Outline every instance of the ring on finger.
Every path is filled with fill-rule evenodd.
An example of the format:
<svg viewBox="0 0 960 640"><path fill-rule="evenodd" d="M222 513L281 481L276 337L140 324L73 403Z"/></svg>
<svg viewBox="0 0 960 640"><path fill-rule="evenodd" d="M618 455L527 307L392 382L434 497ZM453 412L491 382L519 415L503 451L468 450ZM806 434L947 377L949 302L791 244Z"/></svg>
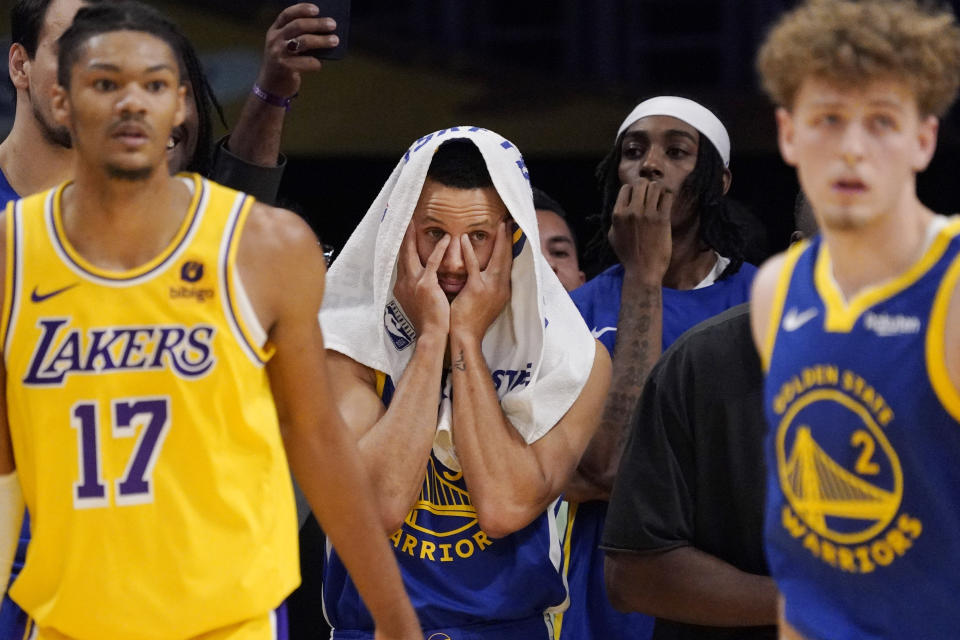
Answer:
<svg viewBox="0 0 960 640"><path fill-rule="evenodd" d="M288 52L295 54L301 50L302 44L301 40L298 38L291 38L286 41L286 48Z"/></svg>

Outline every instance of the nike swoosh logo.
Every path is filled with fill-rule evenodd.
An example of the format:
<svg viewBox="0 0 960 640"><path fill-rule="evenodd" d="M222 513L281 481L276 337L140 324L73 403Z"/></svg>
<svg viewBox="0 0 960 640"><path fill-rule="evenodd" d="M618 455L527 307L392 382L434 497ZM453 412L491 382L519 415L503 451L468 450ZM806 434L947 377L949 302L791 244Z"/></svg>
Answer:
<svg viewBox="0 0 960 640"><path fill-rule="evenodd" d="M38 289L36 286L31 294L31 301L34 303L40 303L69 290L77 286L80 283L74 283L72 284L48 293L42 294L38 293Z"/></svg>
<svg viewBox="0 0 960 640"><path fill-rule="evenodd" d="M784 318L782 324L783 329L788 332L792 332L797 330L818 315L818 310L815 308L809 308L802 312L798 312L796 307L790 309Z"/></svg>
<svg viewBox="0 0 960 640"><path fill-rule="evenodd" d="M597 339L607 332L613 331L617 331L617 327L609 326L607 327L599 328L595 327L591 329L591 333L594 338Z"/></svg>

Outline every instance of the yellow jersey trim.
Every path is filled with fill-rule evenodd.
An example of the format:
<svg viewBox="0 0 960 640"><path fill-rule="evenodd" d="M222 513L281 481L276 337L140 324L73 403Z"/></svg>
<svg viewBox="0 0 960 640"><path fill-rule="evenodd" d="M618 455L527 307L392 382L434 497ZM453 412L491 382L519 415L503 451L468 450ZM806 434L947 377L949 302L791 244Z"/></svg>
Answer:
<svg viewBox="0 0 960 640"><path fill-rule="evenodd" d="M62 196L70 181L63 183L54 191L52 199L52 209L49 213L53 223L52 227L54 245L62 254L67 264L84 274L116 284L137 280L151 274L169 261L183 248L188 244L189 232L197 227L201 216L207 190L200 176L196 174L189 174L194 184L193 194L187 213L173 239L161 253L146 263L134 269L123 271L113 271L100 268L90 263L77 252L68 239L63 225L62 212Z"/></svg>
<svg viewBox="0 0 960 640"><path fill-rule="evenodd" d="M231 319L238 333L241 343L249 349L257 362L264 364L272 357L276 349L272 344L262 345L258 344L247 326L242 313L238 305L238 297L233 274L239 274L236 270L236 259L241 238L245 223L255 201L254 198L238 194L237 198L242 198L239 210L229 223L231 227L228 235L227 244L226 260L222 260L221 266Z"/></svg>
<svg viewBox="0 0 960 640"><path fill-rule="evenodd" d="M378 396L382 399L386 381L386 373L376 370L375 372L376 376L376 392Z"/></svg>
<svg viewBox="0 0 960 640"><path fill-rule="evenodd" d="M912 265L898 276L877 285L866 287L846 302L832 275L832 264L826 244L821 245L814 269L814 284L825 306L825 331L848 333L867 309L901 292L919 280L943 255L950 240L960 232L960 218L949 222L936 236L927 251Z"/></svg>
<svg viewBox="0 0 960 640"><path fill-rule="evenodd" d="M932 388L946 411L960 423L960 392L950 379L944 340L948 312L951 300L957 289L957 284L960 279L960 254L953 260L938 288L932 308L925 343L927 369Z"/></svg>
<svg viewBox="0 0 960 640"><path fill-rule="evenodd" d="M574 522L576 518L577 510L579 503L573 502L568 502L567 520L565 528L563 547L563 561L562 576L564 584L567 588L567 598L570 598L568 582L568 576L571 553L571 541ZM560 640L561 636L564 612L561 612L554 615L554 629L553 627L554 640Z"/></svg>
<svg viewBox="0 0 960 640"><path fill-rule="evenodd" d="M768 323L762 346L759 353L763 370L767 372L771 360L776 338L781 320L786 297L796 264L803 252L810 244L808 240L803 240L790 246L786 252L774 291Z"/></svg>

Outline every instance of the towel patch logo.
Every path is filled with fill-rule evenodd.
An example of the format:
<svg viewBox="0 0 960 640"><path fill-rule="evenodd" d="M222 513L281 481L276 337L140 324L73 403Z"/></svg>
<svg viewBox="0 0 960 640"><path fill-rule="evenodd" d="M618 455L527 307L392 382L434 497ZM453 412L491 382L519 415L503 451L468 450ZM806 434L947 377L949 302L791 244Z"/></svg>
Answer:
<svg viewBox="0 0 960 640"><path fill-rule="evenodd" d="M400 307L395 300L391 300L385 307L384 320L384 326L394 346L398 351L402 351L411 345L416 337L416 333L412 325L403 313Z"/></svg>

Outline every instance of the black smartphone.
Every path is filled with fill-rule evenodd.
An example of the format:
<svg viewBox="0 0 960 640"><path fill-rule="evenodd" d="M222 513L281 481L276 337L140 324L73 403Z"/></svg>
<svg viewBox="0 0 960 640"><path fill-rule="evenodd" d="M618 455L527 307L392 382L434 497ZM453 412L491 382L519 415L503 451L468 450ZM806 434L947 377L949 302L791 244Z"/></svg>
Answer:
<svg viewBox="0 0 960 640"><path fill-rule="evenodd" d="M350 27L350 20L351 0L310 0L311 3L317 6L319 10L318 17L330 17L336 21L337 26L334 32L339 38L339 43L336 47L327 49L316 49L308 51L306 53L322 60L338 60L343 58L347 51Z"/></svg>

